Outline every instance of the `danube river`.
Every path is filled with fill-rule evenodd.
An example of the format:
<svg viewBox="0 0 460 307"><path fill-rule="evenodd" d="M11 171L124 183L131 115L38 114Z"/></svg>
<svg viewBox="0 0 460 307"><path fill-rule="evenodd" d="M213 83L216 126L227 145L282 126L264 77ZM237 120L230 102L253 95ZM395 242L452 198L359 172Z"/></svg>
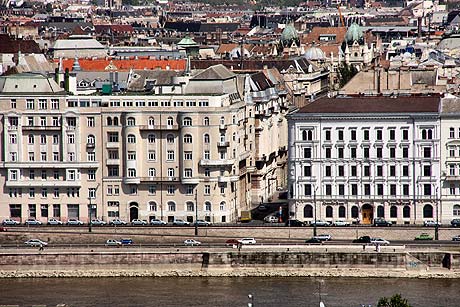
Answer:
<svg viewBox="0 0 460 307"><path fill-rule="evenodd" d="M163 306L170 307L179 306L183 307L198 306L247 306L249 293L254 295L254 307L297 306L318 306L318 279L314 278L149 278L105 278L83 279L71 278L53 279L0 279L0 305L12 304L26 306L37 304L55 305L61 303L74 307L108 307ZM460 279L434 279L430 280L408 279L328 278L321 281L321 291L326 307L367 306L371 304L375 307L379 297L400 293L414 306L437 307L460 306L459 293Z"/></svg>

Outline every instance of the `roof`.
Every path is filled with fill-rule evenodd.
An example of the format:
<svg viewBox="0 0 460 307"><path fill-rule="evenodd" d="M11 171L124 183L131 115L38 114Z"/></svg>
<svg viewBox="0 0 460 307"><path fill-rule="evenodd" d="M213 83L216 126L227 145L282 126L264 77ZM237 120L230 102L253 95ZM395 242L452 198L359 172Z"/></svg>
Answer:
<svg viewBox="0 0 460 307"><path fill-rule="evenodd" d="M409 96L407 97L399 97L395 98L389 97L363 97L341 98L321 98L301 108L298 113L307 113L311 114L316 113L326 113L343 114L366 113L433 113L438 112L440 98L435 96L427 97L421 97Z"/></svg>
<svg viewBox="0 0 460 307"><path fill-rule="evenodd" d="M335 41L329 41L326 43L341 44L343 41L348 28L344 27L314 27L309 34L308 34L301 39L301 42L306 44L310 44L313 42L320 44L321 44L325 43L319 40L320 36L327 35L333 35L337 36Z"/></svg>
<svg viewBox="0 0 460 307"><path fill-rule="evenodd" d="M58 39L55 43L51 49L56 50L68 50L89 49L95 49L104 50L105 48L101 43L94 39L90 38L78 38L76 39Z"/></svg>
<svg viewBox="0 0 460 307"><path fill-rule="evenodd" d="M194 80L224 80L232 78L236 75L232 72L222 64L218 64L210 67L199 73L192 78Z"/></svg>
<svg viewBox="0 0 460 307"><path fill-rule="evenodd" d="M41 53L40 47L35 41L31 40L24 40L18 39L20 40L11 39L7 34L0 36L0 53L16 54L20 51L25 54L36 53Z"/></svg>
<svg viewBox="0 0 460 307"><path fill-rule="evenodd" d="M65 91L51 78L39 73L21 73L18 74L0 77L0 94L15 94L30 93L34 95L47 94L61 94Z"/></svg>
<svg viewBox="0 0 460 307"><path fill-rule="evenodd" d="M447 115L448 114L454 114L458 115L460 112L460 102L458 98L444 98L443 100L442 98L441 109L441 114Z"/></svg>
<svg viewBox="0 0 460 307"><path fill-rule="evenodd" d="M132 69L165 69L180 70L184 70L186 65L186 60L182 59L167 59L161 60L159 59L137 58L132 57L132 59L126 59L126 60L106 58L100 59L88 59L80 58L78 59L80 66L83 71L103 71L108 70L109 65L115 68L112 70L125 71ZM75 59L63 59L63 68L71 70Z"/></svg>

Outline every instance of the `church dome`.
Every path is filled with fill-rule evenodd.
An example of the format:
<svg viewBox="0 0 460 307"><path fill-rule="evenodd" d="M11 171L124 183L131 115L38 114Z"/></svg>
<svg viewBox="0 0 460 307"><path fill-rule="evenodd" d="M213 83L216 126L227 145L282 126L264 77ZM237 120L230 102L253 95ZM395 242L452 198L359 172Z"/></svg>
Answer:
<svg viewBox="0 0 460 307"><path fill-rule="evenodd" d="M296 30L292 24L287 24L282 32L281 37L281 41L283 42L287 42L292 41L298 39L298 35Z"/></svg>
<svg viewBox="0 0 460 307"><path fill-rule="evenodd" d="M348 29L345 36L345 41L348 43L353 43L354 41L358 41L362 39L363 39L363 32L361 28L358 24L354 23L348 28Z"/></svg>
<svg viewBox="0 0 460 307"><path fill-rule="evenodd" d="M316 61L320 61L325 60L325 55L323 51L320 48L313 46L309 48L308 48L304 54L304 57L308 60Z"/></svg>

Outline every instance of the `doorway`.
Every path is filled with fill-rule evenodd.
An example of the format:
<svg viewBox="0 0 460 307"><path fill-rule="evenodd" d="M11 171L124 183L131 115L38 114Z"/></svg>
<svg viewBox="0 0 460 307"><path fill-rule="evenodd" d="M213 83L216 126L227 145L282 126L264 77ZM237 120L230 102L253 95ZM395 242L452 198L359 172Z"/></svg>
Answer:
<svg viewBox="0 0 460 307"><path fill-rule="evenodd" d="M138 219L139 217L139 211L138 204L136 203L131 203L130 206L130 221L132 221L134 219Z"/></svg>
<svg viewBox="0 0 460 307"><path fill-rule="evenodd" d="M373 220L373 207L369 204L364 204L362 207L362 224L371 224Z"/></svg>

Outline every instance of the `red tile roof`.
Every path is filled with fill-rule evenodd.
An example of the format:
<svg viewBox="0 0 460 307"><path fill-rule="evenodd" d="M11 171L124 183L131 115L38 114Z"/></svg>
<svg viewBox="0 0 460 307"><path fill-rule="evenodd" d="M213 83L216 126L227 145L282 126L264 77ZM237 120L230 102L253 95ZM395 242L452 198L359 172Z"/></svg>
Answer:
<svg viewBox="0 0 460 307"><path fill-rule="evenodd" d="M118 71L128 71L131 69L165 69L169 66L170 70L185 70L186 64L186 60L184 59L175 60L171 59L167 59L163 60L159 59L150 59L141 57L137 59L134 58L130 59L123 59L125 60L107 58L109 59L79 59L80 68L84 71L105 71L106 67L110 64L114 65ZM67 69L71 70L75 59L63 59L63 65L64 69L69 68ZM54 61L58 63L59 59Z"/></svg>

